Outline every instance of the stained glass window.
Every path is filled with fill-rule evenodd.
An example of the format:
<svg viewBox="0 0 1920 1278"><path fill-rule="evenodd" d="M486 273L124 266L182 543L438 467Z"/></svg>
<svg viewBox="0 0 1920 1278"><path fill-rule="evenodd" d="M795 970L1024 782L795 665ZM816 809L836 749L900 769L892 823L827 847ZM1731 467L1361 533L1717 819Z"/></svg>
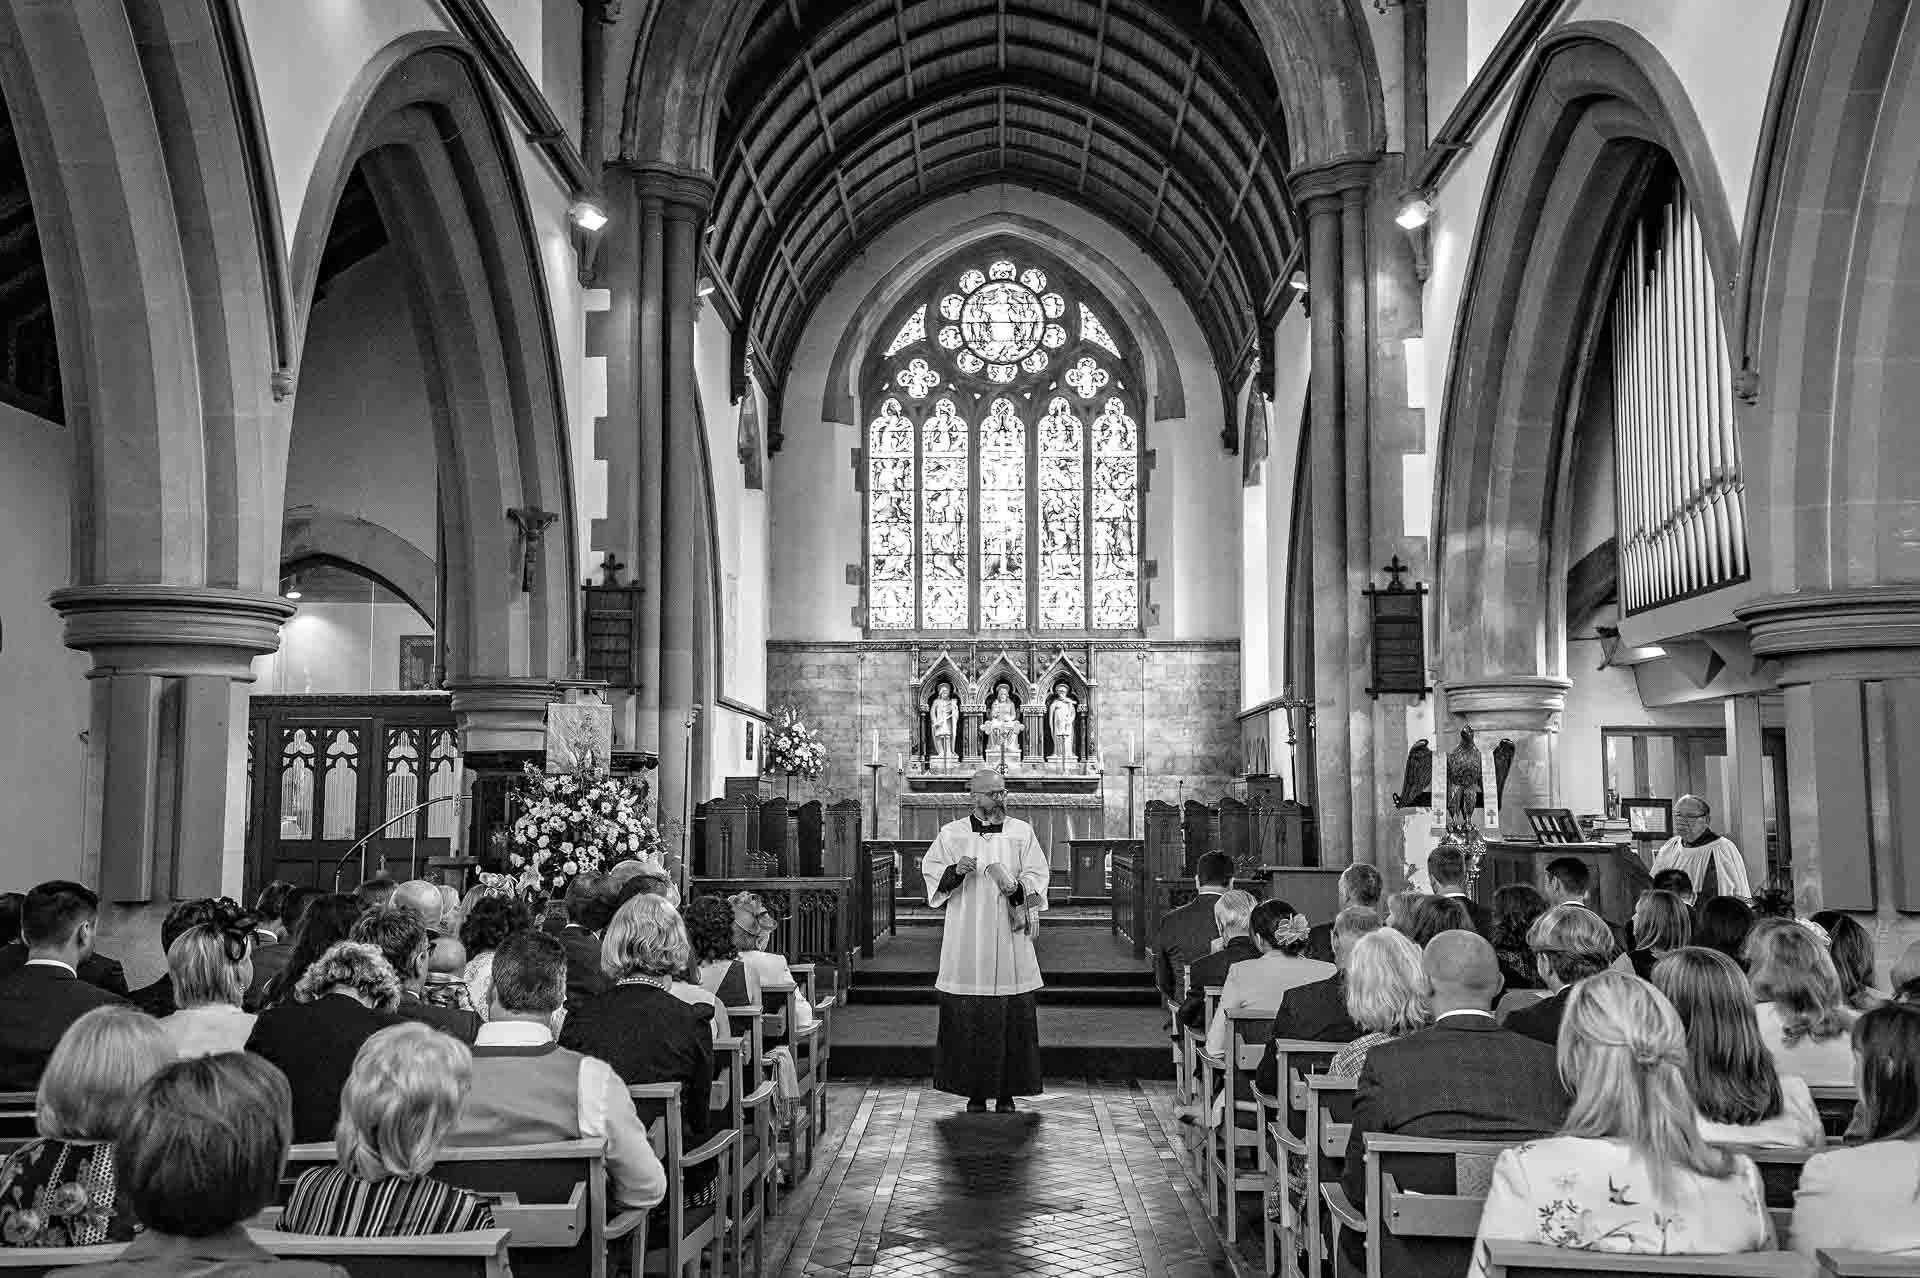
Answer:
<svg viewBox="0 0 1920 1278"><path fill-rule="evenodd" d="M900 312L893 337L864 379L879 405L867 428L867 625L870 631L1133 631L1140 625L1140 434L1127 400L1134 382L1118 339L1081 296L1085 289L1070 270L1035 264L1016 251L986 256L937 273Z"/></svg>

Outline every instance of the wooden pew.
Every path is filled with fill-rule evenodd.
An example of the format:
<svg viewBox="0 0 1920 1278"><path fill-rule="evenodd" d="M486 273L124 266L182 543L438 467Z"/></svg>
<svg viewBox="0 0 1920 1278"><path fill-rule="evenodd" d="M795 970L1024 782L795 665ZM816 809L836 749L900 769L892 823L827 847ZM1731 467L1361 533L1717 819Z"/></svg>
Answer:
<svg viewBox="0 0 1920 1278"><path fill-rule="evenodd" d="M1761 1174L1765 1205L1771 1208L1792 1209L1802 1171L1808 1159L1823 1152L1823 1147L1793 1148L1766 1147L1725 1144L1720 1147L1752 1158Z"/></svg>
<svg viewBox="0 0 1920 1278"><path fill-rule="evenodd" d="M1846 1135L1859 1100L1858 1089L1850 1085L1838 1086L1809 1086L1828 1139L1837 1143Z"/></svg>
<svg viewBox="0 0 1920 1278"><path fill-rule="evenodd" d="M1636 1278L1641 1275L1689 1275L1698 1278L1807 1278L1814 1270L1811 1261L1795 1253L1775 1250L1724 1255L1676 1256L1639 1255L1558 1248L1537 1244L1490 1240L1488 1278L1555 1278L1559 1275L1574 1274L1595 1278Z"/></svg>
<svg viewBox="0 0 1920 1278"><path fill-rule="evenodd" d="M1822 1249L1817 1252L1819 1271L1823 1278L1920 1278L1920 1258L1850 1250Z"/></svg>
<svg viewBox="0 0 1920 1278"><path fill-rule="evenodd" d="M1351 1116L1357 1088L1357 1079L1320 1074L1307 1078L1307 1177L1303 1210L1307 1219L1308 1273L1322 1274L1322 1264L1328 1263L1338 1239L1324 1187L1338 1188L1351 1126Z"/></svg>
<svg viewBox="0 0 1920 1278"><path fill-rule="evenodd" d="M1340 1045L1314 1041L1277 1039L1268 1044L1276 1058L1276 1079L1279 1090L1275 1096L1261 1100L1272 1112L1263 1125L1262 1162L1277 1193L1288 1194L1289 1158L1298 1158L1304 1163L1307 1153L1307 1078L1311 1072L1322 1071ZM1265 1226L1265 1245L1268 1275L1278 1272L1282 1278L1301 1278L1297 1261L1299 1222L1296 1218L1291 1227L1269 1218Z"/></svg>
<svg viewBox="0 0 1920 1278"><path fill-rule="evenodd" d="M340 1264L356 1278L510 1278L507 1228L411 1237L350 1238L280 1233L277 1229L249 1229L253 1241L279 1258L324 1260ZM39 1249L0 1248L0 1270L14 1278L34 1278L68 1266L99 1264L118 1259L128 1244L108 1244L93 1246Z"/></svg>
<svg viewBox="0 0 1920 1278"><path fill-rule="evenodd" d="M1408 1137L1370 1132L1365 1139L1367 1198L1364 1227L1367 1235L1367 1278L1381 1278L1388 1273L1465 1272L1469 1263L1494 1159L1514 1143ZM1401 1181L1414 1163L1450 1162L1457 1183L1470 1183L1475 1191L1450 1194L1415 1193L1401 1190Z"/></svg>
<svg viewBox="0 0 1920 1278"><path fill-rule="evenodd" d="M19 1092L0 1092L0 1157L37 1138L36 1112L38 1095L32 1091Z"/></svg>
<svg viewBox="0 0 1920 1278"><path fill-rule="evenodd" d="M727 1246L733 1278L743 1278L747 1240L751 1237L754 1257L753 1271L757 1278L764 1266L764 1233L777 1189L777 1171L772 1124L774 1083L765 1082L749 1093L746 1088L747 1056L754 1050L750 1039L730 1036L716 1043L716 1097L725 1083L723 1126L741 1134L734 1152L731 1217L734 1223Z"/></svg>
<svg viewBox="0 0 1920 1278"><path fill-rule="evenodd" d="M1266 1179L1259 1155L1262 1133L1262 1109L1253 1093L1252 1079L1272 1030L1273 1010L1237 1009L1225 1013L1229 1034L1226 1052L1218 1056L1202 1049L1199 1055L1203 1076L1203 1122L1209 1121L1215 1097L1222 1098L1226 1110L1218 1128L1210 1127L1207 1144L1209 1211L1224 1210L1228 1247L1238 1244L1238 1194L1264 1190Z"/></svg>
<svg viewBox="0 0 1920 1278"><path fill-rule="evenodd" d="M684 1096L681 1082L634 1084L628 1088L668 1176L667 1200L629 1235L628 1273L635 1275L663 1272L673 1278L683 1278L688 1264L718 1274L722 1264L726 1210L731 1201L732 1152L740 1142L739 1130L719 1132L694 1151L685 1151L682 1137ZM712 1164L716 1170L712 1204L697 1208L688 1205L685 1184L686 1171Z"/></svg>

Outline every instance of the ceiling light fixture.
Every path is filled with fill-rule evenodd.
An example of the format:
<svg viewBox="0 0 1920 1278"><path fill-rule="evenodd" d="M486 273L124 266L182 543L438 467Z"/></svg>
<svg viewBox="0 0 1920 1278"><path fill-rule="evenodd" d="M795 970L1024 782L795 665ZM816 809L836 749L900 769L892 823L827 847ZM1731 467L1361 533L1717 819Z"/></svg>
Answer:
<svg viewBox="0 0 1920 1278"><path fill-rule="evenodd" d="M696 286L696 295L704 298L714 293L717 286L714 277L710 274L703 273L698 278Z"/></svg>
<svg viewBox="0 0 1920 1278"><path fill-rule="evenodd" d="M1308 279L1305 273L1300 271L1295 271L1290 277L1288 283L1293 290L1303 293L1308 292Z"/></svg>
<svg viewBox="0 0 1920 1278"><path fill-rule="evenodd" d="M1415 196L1403 204L1395 219L1396 223L1404 229L1411 231L1426 226L1431 219L1434 211L1432 205L1423 197Z"/></svg>
<svg viewBox="0 0 1920 1278"><path fill-rule="evenodd" d="M569 215L574 224L584 231L591 233L600 231L609 221L608 215L598 202L591 198L583 196L574 200L569 210Z"/></svg>

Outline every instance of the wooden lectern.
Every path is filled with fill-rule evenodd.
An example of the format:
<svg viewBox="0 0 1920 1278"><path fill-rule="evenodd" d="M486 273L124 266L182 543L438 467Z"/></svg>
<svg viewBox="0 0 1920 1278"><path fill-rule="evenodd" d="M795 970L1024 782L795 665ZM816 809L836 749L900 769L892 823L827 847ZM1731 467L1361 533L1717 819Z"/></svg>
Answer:
<svg viewBox="0 0 1920 1278"><path fill-rule="evenodd" d="M1631 846L1615 843L1537 843L1488 840L1474 894L1476 900L1490 908L1495 891L1508 884L1521 883L1538 886L1549 863L1563 856L1577 857L1588 865L1594 886L1593 899L1599 913L1610 922L1625 927L1631 920L1639 895L1651 885L1651 873Z"/></svg>

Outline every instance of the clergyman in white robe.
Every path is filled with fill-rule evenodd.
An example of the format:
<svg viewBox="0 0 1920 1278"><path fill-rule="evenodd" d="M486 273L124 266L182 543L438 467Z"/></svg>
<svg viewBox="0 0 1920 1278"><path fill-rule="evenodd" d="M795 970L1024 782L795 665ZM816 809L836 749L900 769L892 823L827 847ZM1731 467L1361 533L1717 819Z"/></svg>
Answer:
<svg viewBox="0 0 1920 1278"><path fill-rule="evenodd" d="M1675 802L1672 811L1675 834L1662 845L1653 861L1652 873L1656 875L1667 869L1679 869L1687 874L1702 903L1720 894L1749 900L1753 894L1744 856L1731 840L1713 831L1708 823L1712 811L1704 799L1686 794Z"/></svg>
<svg viewBox="0 0 1920 1278"><path fill-rule="evenodd" d="M995 773L985 769L974 778L975 814L944 825L921 862L930 906L945 909L940 967L935 986L941 1011L934 1084L938 1089L969 1098L971 1108L979 1111L990 1097L1008 1111L1014 1097L1042 1092L1035 992L1043 986L1034 941L1038 913L1045 909L1050 870L1045 853L1029 823L1004 816L1005 782Z"/></svg>

